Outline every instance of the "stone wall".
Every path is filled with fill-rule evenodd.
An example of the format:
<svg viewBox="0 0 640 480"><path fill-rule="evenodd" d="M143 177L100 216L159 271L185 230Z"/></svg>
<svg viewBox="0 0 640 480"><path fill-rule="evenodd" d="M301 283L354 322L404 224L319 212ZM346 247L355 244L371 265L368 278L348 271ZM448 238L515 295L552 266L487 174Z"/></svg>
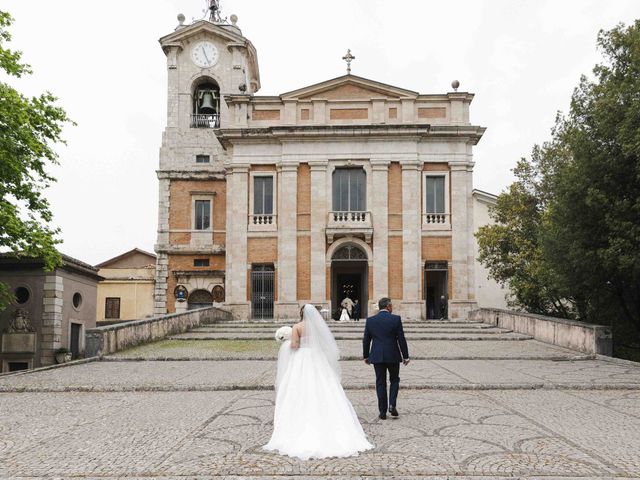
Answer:
<svg viewBox="0 0 640 480"><path fill-rule="evenodd" d="M101 356L114 353L121 350L164 338L171 335L184 332L205 322L211 322L217 320L232 320L231 312L215 307L208 307L202 309L192 310L185 313L173 314L142 320L100 327L86 331L86 340L85 357Z"/></svg>
<svg viewBox="0 0 640 480"><path fill-rule="evenodd" d="M540 341L590 354L612 355L612 332L610 327L557 318L499 309L482 308L471 311L468 316L468 320L485 323L512 330L518 333L529 335Z"/></svg>

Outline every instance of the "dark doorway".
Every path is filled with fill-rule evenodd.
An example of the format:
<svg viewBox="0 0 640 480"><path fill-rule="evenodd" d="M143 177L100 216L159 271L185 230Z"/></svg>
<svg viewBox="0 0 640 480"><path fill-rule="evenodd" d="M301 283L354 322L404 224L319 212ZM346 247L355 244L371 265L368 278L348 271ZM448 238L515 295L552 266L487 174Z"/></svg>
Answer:
<svg viewBox="0 0 640 480"><path fill-rule="evenodd" d="M188 297L188 310L192 310L209 307L213 306L213 297L211 293L207 290L199 289L201 290L196 290L190 293Z"/></svg>
<svg viewBox="0 0 640 480"><path fill-rule="evenodd" d="M339 320L341 311L340 307L343 300L348 297L355 303L357 299L359 307L359 318L366 318L367 314L368 294L368 266L366 254L359 248L354 245L348 245L335 252L332 258L331 292L332 310L332 318Z"/></svg>
<svg viewBox="0 0 640 480"><path fill-rule="evenodd" d="M251 285L252 289L251 293L252 303L252 318L257 319L273 319L274 315L275 283L275 271L273 265L257 265L252 265L251 278Z"/></svg>
<svg viewBox="0 0 640 480"><path fill-rule="evenodd" d="M444 297L445 306L448 302L448 271L446 262L427 262L425 268L425 289L426 311L427 319L432 319L447 318L448 314L446 306L443 313L441 310L441 299Z"/></svg>
<svg viewBox="0 0 640 480"><path fill-rule="evenodd" d="M28 370L29 366L28 362L8 362L8 372L13 372L25 370Z"/></svg>
<svg viewBox="0 0 640 480"><path fill-rule="evenodd" d="M70 347L72 355L72 359L77 359L80 355L80 341L81 337L82 325L75 323L71 323L70 342Z"/></svg>

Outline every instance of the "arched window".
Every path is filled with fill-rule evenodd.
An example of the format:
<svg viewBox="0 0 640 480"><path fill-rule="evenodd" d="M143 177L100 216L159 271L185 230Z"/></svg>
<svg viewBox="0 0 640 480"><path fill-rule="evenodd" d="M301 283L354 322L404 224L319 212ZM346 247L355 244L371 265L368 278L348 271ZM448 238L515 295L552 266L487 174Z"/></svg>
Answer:
<svg viewBox="0 0 640 480"><path fill-rule="evenodd" d="M367 254L358 247L354 245L346 245L338 249L332 256L332 260L349 261L367 261Z"/></svg>
<svg viewBox="0 0 640 480"><path fill-rule="evenodd" d="M191 128L220 128L220 88L216 83L210 80L204 80L195 87L192 99L192 105Z"/></svg>

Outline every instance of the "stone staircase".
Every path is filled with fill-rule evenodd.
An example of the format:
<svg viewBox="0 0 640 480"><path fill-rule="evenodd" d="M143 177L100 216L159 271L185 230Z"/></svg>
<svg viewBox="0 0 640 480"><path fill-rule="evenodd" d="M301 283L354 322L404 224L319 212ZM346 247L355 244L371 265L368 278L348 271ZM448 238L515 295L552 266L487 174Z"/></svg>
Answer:
<svg viewBox="0 0 640 480"><path fill-rule="evenodd" d="M481 341L516 341L531 340L530 336L519 334L507 329L494 327L483 323L463 321L439 321L407 321L402 323L407 340L432 340ZM292 325L294 322L252 321L243 322L233 321L220 321L204 324L185 333L171 336L169 340L268 340L273 339L274 332L280 325ZM365 321L337 322L330 320L328 324L337 340L359 340L363 337Z"/></svg>

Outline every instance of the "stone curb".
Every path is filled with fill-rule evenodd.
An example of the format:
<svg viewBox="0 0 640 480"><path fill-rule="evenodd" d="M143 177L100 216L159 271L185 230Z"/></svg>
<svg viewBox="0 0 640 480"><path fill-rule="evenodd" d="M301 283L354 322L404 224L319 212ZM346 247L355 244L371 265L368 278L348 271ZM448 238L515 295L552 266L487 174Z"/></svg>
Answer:
<svg viewBox="0 0 640 480"><path fill-rule="evenodd" d="M28 370L22 370L15 372L7 372L0 374L0 379L16 376L23 375L28 375L34 373L46 371L61 368L95 362L101 360L100 357L94 357L86 358L60 364L51 365Z"/></svg>
<svg viewBox="0 0 640 480"><path fill-rule="evenodd" d="M617 358L615 357L611 357L599 354L596 354L596 359L601 360L611 363L628 366L636 367L640 367L640 362L636 362L631 360Z"/></svg>
<svg viewBox="0 0 640 480"><path fill-rule="evenodd" d="M241 476L221 474L217 475L193 475L189 474L179 475L121 476L81 476L75 475L70 478L85 480L122 480L126 478L130 480L259 480L292 480L296 479L313 480L378 480L384 478L396 480L493 480L498 479L521 480L618 480L622 478L632 478L627 475L615 476L593 476L521 475L497 472L491 476L481 475L472 475L453 472L448 474L433 474L429 473L410 475L388 475L379 473L368 475L308 475L300 473L288 473L280 475ZM44 477L0 476L0 480L31 480ZM55 476L50 478L61 480L68 477Z"/></svg>
<svg viewBox="0 0 640 480"><path fill-rule="evenodd" d="M594 360L595 356L586 354L584 355L579 355L572 356L529 356L495 357L443 356L412 356L411 361L422 360L452 360L456 361L463 360L494 361L534 360L559 362L578 361ZM157 361L161 362L168 361L205 361L209 362L214 361L273 361L277 360L277 355L269 357L263 356L232 357L234 356L222 357L201 357L197 358L189 357L124 357L106 356L101 358L102 361L111 362L152 362ZM353 356L340 357L340 361L363 361L362 357Z"/></svg>
<svg viewBox="0 0 640 480"><path fill-rule="evenodd" d="M0 386L0 394L15 393L62 393L67 392L90 393L120 393L153 392L163 393L178 392L208 392L231 391L274 391L274 385L254 385L231 384L227 385L171 385L113 386L93 386L79 385L75 386L13 387ZM401 385L401 389L413 391L422 390L457 391L507 391L516 390L595 391L619 391L626 390L631 391L640 390L640 383L608 384L590 385L570 383L559 384L543 383L484 384L475 384L471 383L463 384L433 383L427 384ZM357 385L346 385L342 387L347 391L375 390L375 382Z"/></svg>

